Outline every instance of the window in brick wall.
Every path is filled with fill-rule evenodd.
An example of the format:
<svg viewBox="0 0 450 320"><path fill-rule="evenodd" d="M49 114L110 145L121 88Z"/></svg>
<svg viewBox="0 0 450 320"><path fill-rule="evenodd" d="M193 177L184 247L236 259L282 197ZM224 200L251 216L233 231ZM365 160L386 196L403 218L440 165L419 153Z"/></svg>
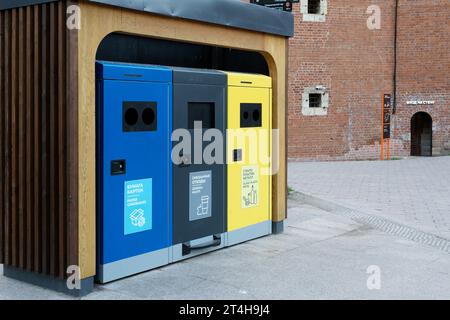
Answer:
<svg viewBox="0 0 450 320"><path fill-rule="evenodd" d="M311 14L320 14L320 4L321 0L308 0L308 13Z"/></svg>
<svg viewBox="0 0 450 320"><path fill-rule="evenodd" d="M303 21L312 22L324 22L327 11L328 1L326 0L301 0L301 12L303 15Z"/></svg>
<svg viewBox="0 0 450 320"><path fill-rule="evenodd" d="M319 93L310 93L309 96L309 108L320 108L321 106L321 96L323 96Z"/></svg>
<svg viewBox="0 0 450 320"><path fill-rule="evenodd" d="M319 85L310 87L305 88L302 97L302 107L301 111L304 116L323 116L327 115L329 106L329 91L324 86Z"/></svg>

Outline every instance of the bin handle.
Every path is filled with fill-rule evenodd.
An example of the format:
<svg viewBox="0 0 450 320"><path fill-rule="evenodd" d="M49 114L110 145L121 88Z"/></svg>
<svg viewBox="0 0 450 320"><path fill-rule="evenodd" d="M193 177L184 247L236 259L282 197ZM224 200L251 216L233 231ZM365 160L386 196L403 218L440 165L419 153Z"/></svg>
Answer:
<svg viewBox="0 0 450 320"><path fill-rule="evenodd" d="M213 240L199 245L193 246L191 246L189 242L185 243L183 243L182 248L183 246L182 250L183 256L191 253L191 251L199 250L208 248L213 247L220 246L221 244L221 236L219 235L213 235Z"/></svg>

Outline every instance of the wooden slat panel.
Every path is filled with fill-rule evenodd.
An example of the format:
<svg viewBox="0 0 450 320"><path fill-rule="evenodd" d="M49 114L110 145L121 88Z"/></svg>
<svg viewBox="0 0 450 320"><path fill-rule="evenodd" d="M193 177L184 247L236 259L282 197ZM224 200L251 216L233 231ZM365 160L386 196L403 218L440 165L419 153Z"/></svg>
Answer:
<svg viewBox="0 0 450 320"><path fill-rule="evenodd" d="M17 171L16 184L18 192L18 220L17 229L18 243L19 245L17 254L18 258L18 266L23 269L25 266L24 256L26 251L25 245L25 241L26 234L25 230L26 226L25 215L25 209L26 203L24 194L26 189L26 185L24 181L25 175L25 157L24 153L25 145L25 135L24 116L25 112L24 99L24 77L24 58L26 50L24 28L24 7L18 9L18 33L17 44L18 58L17 62L18 66L17 91L17 101L18 105L17 112L17 142L18 156Z"/></svg>
<svg viewBox="0 0 450 320"><path fill-rule="evenodd" d="M42 86L41 95L41 134L40 132L42 147L40 155L41 157L41 168L42 172L41 177L41 218L41 236L42 241L41 258L42 272L47 274L50 273L49 262L49 239L48 235L49 231L49 223L48 214L49 210L48 191L48 181L50 178L48 172L48 142L47 144L48 134L47 125L48 121L47 117L48 97L48 80L47 68L49 59L48 54L49 33L48 22L49 24L48 11L48 5L42 5L41 28L41 64L42 68L41 73L41 82Z"/></svg>
<svg viewBox="0 0 450 320"><path fill-rule="evenodd" d="M58 2L58 7L57 28L58 38L57 43L62 45L58 45L57 49L58 60L57 58L58 66L57 78L58 80L58 97L57 118L55 124L57 124L57 155L60 155L57 158L58 178L57 195L58 211L59 213L57 218L58 222L58 258L59 264L58 268L60 278L64 277L66 260L66 251L65 238L67 234L66 229L66 193L65 165L66 163L66 142L65 144L66 134L65 129L66 97L65 93L66 87L65 53L66 48L64 44L64 39L66 39L65 11L65 7L62 2Z"/></svg>
<svg viewBox="0 0 450 320"><path fill-rule="evenodd" d="M57 230L57 193L56 186L57 182L56 169L56 156L57 133L55 129L55 123L57 122L56 113L57 94L56 81L56 65L57 61L56 52L57 41L56 32L56 7L55 3L50 3L49 24L50 31L49 46L49 50L48 54L49 58L49 107L49 151L49 170L50 176L49 183L50 211L49 209L50 219L50 274L57 274L56 262L57 256Z"/></svg>
<svg viewBox="0 0 450 320"><path fill-rule="evenodd" d="M41 170L41 159L40 155L41 151L41 141L40 137L41 123L41 100L40 98L42 86L40 79L40 74L42 73L41 62L41 41L42 37L40 31L41 15L40 6L33 6L34 22L34 34L33 45L34 49L33 80L34 87L33 98L34 117L33 120L34 124L33 131L34 160L33 164L34 186L34 207L33 205L34 216L34 271L38 272L42 272L42 255L41 251L42 245L42 241L40 229L42 216L41 209L40 187L42 179Z"/></svg>
<svg viewBox="0 0 450 320"><path fill-rule="evenodd" d="M5 146L4 151L5 155L4 159L5 163L5 173L4 206L5 210L4 225L5 239L4 246L4 264L12 264L12 245L11 236L12 236L10 212L11 204L10 200L11 192L10 188L11 184L10 180L11 174L11 163L10 159L11 155L10 128L10 121L11 87L10 79L11 61L11 21L10 12L4 12L4 28L5 32L4 45L4 61L5 71L3 75L5 91L4 98L5 106L4 104L5 112L1 114L4 115L4 121L1 122L4 124L4 144Z"/></svg>
<svg viewBox="0 0 450 320"><path fill-rule="evenodd" d="M4 154L3 150L5 149L4 140L4 127L2 123L0 123L0 263L4 263L4 218L5 214L4 201L4 179L5 175L4 164ZM4 103L4 98L5 92L3 76L5 71L4 70L4 17L4 12L0 11L0 113L4 113L5 104Z"/></svg>
<svg viewBox="0 0 450 320"><path fill-rule="evenodd" d="M77 117L78 109L77 32L68 32L66 25L67 1L29 6L0 12L0 207L0 262L18 268L63 278L69 264L78 264L78 126Z"/></svg>
<svg viewBox="0 0 450 320"><path fill-rule="evenodd" d="M26 268L29 272L32 270L34 254L33 253L33 200L34 202L33 183L34 178L33 171L34 155L32 145L32 141L33 123L32 119L34 115L32 88L33 84L33 36L32 31L33 21L32 8L27 6L26 11L26 63L25 82L26 80L26 112L25 110L26 118L26 150L25 154L26 172L26 249Z"/></svg>
<svg viewBox="0 0 450 320"><path fill-rule="evenodd" d="M10 189L11 195L11 242L12 260L11 265L17 267L18 267L18 229L17 231L18 223L18 206L17 202L18 188L17 182L18 170L17 166L18 162L18 143L17 139L18 131L17 125L18 125L17 117L18 107L17 89L18 61L17 59L18 49L17 39L18 35L17 16L18 10L14 9L11 14L11 71L10 75L11 83L11 191Z"/></svg>

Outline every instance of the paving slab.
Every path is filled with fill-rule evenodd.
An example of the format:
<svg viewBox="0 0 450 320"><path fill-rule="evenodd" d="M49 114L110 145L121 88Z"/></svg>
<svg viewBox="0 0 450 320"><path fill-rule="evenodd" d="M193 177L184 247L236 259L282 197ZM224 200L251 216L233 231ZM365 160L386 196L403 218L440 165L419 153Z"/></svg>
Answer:
<svg viewBox="0 0 450 320"><path fill-rule="evenodd" d="M288 202L289 210L284 233L253 240L240 245L207 254L101 286L96 286L94 292L82 299L102 300L107 299L196 299L200 300L213 299L427 299L450 299L450 255L440 250L396 237L356 222L351 219L316 208L292 199ZM74 298L0 276L0 299L72 299ZM375 265L380 271L380 290L369 290L367 286L368 277L367 268Z"/></svg>
<svg viewBox="0 0 450 320"><path fill-rule="evenodd" d="M383 217L436 235L450 240L450 157L421 157L387 161L307 162L290 162L288 166L288 183L290 187L297 191L346 206L367 213Z"/></svg>

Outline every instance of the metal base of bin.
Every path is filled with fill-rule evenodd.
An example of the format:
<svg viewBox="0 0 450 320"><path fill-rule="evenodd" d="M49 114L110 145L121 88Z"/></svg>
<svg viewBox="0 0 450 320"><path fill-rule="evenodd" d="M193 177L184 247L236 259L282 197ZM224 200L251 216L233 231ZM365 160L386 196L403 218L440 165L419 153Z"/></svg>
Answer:
<svg viewBox="0 0 450 320"><path fill-rule="evenodd" d="M14 267L3 265L3 275L6 277L24 282L41 287L59 292L69 295L77 297L81 297L91 293L94 287L94 277L90 277L85 279L82 279L80 285L80 289L69 289L67 285L67 279L56 278L32 272L25 271Z"/></svg>
<svg viewBox="0 0 450 320"><path fill-rule="evenodd" d="M275 234L280 234L284 232L284 221L280 221L278 222L272 222L272 233Z"/></svg>
<svg viewBox="0 0 450 320"><path fill-rule="evenodd" d="M272 221L267 221L261 222L256 224L239 229L227 233L227 246L232 246L244 242L261 237L268 235L272 233Z"/></svg>
<svg viewBox="0 0 450 320"><path fill-rule="evenodd" d="M133 275L156 268L163 266L168 264L170 260L171 248L165 248L163 249L128 258L99 266L98 274L96 280L101 283L105 283L109 282Z"/></svg>
<svg viewBox="0 0 450 320"><path fill-rule="evenodd" d="M226 241L226 233L222 233L220 236L220 244L190 250L190 254L183 251L183 244L177 244L172 247L172 258L171 263L197 256L206 253L220 249L225 247ZM189 242L193 247L198 246L202 247L202 243L207 243L212 240L213 236L203 237L205 238L196 239Z"/></svg>

